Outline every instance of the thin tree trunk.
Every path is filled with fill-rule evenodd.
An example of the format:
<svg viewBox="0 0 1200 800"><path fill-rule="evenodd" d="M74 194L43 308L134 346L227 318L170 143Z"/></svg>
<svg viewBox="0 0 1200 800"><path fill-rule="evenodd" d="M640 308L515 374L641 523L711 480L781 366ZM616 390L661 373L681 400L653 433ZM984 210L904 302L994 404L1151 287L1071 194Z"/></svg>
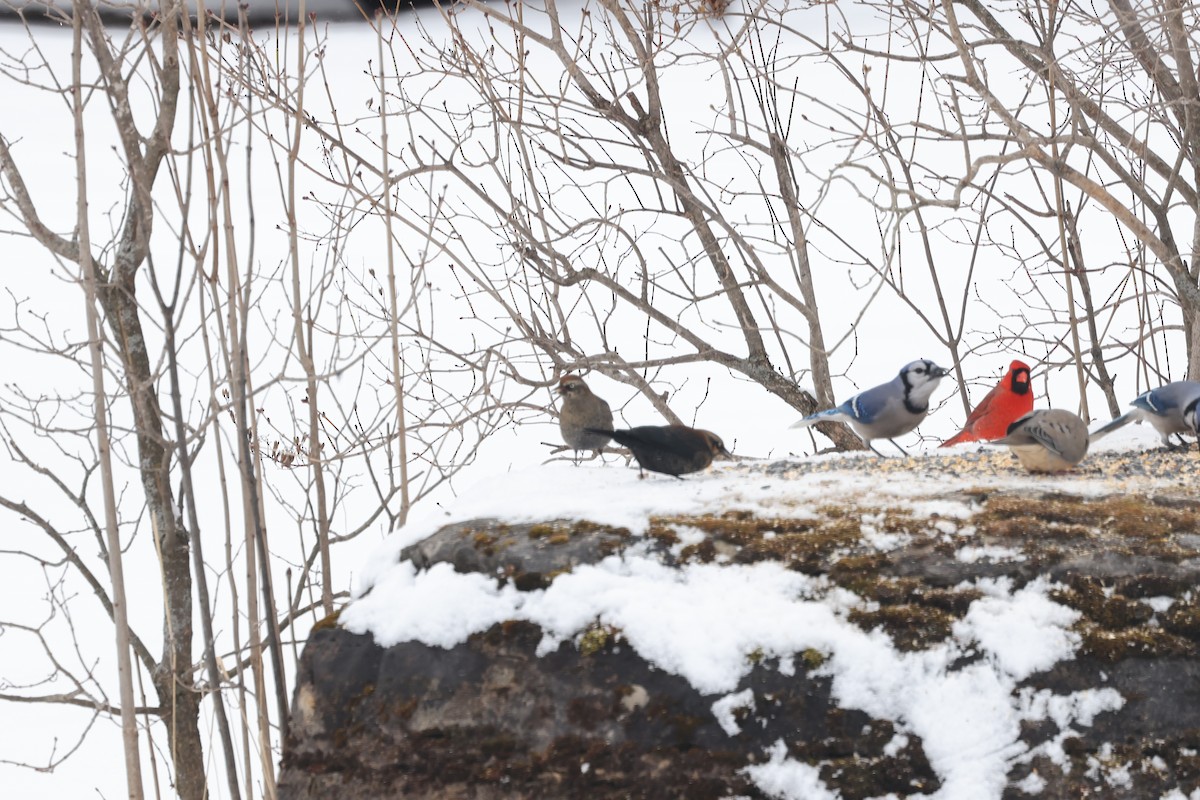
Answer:
<svg viewBox="0 0 1200 800"><path fill-rule="evenodd" d="M175 449L181 473L181 485L188 516L187 532L190 542L204 644L203 659L209 682L209 688L220 736L230 800L240 800L238 769L231 731L222 693L223 681L216 660L211 601L207 582L191 463L184 426L184 414L178 372L175 314L175 300L168 306L160 295L159 301L163 316L175 433ZM176 293L180 283L177 276Z"/></svg>
<svg viewBox="0 0 1200 800"><path fill-rule="evenodd" d="M205 795L204 751L198 728L199 697L193 684L191 643L193 635L192 586L189 541L176 524L175 503L170 484L170 451L166 448L162 420L136 298L132 271L121 271L130 278L101 289L100 296L122 363L133 411L141 479L155 541L159 551L165 605L163 654L152 680L158 690L170 739L170 751L175 765L177 790L185 800L201 800Z"/></svg>
<svg viewBox="0 0 1200 800"><path fill-rule="evenodd" d="M1196 315L1192 308L1185 306L1181 309L1183 313L1184 325L1188 346L1188 362L1187 379L1200 381L1200 321L1196 320Z"/></svg>
<svg viewBox="0 0 1200 800"><path fill-rule="evenodd" d="M332 570L329 542L329 527L328 504L324 473L317 378L312 349L313 320L310 315L307 320L307 337L303 302L301 297L300 258L296 212L296 168L300 155L300 138L303 127L305 79L298 82L296 97L296 113L291 119L293 128L287 168L287 212L291 277L294 346L305 376L309 429L309 465L316 494L316 528L321 567L321 598L324 615L333 614ZM296 34L297 43L297 74L304 75L306 19L305 0L300 0Z"/></svg>
<svg viewBox="0 0 1200 800"><path fill-rule="evenodd" d="M812 278L807 239L799 213L799 200L796 193L795 180L787 155L785 142L779 134L772 132L770 136L770 150L783 203L787 212L799 267L799 286L804 305L802 309L809 331L808 343L810 354L810 364L817 402L822 406L831 407L835 404L828 358Z"/></svg>
<svg viewBox="0 0 1200 800"><path fill-rule="evenodd" d="M159 555L165 607L162 656L151 678L158 692L174 767L176 788L183 800L201 800L206 794L205 754L198 727L199 697L194 685L191 648L193 632L192 586L189 541L176 523L176 505L170 485L170 462L151 362L136 296L136 277L147 256L155 212L151 197L157 174L171 148L179 91L178 24L181 8L178 3L163 2L159 15L162 56L155 64L159 81L158 114L150 135L144 137L134 125L122 57L108 47L107 33L93 7L83 13L129 171L131 194L123 226L116 241L108 283L98 286L98 296L120 358L130 400L138 453L138 467L154 539Z"/></svg>
<svg viewBox="0 0 1200 800"><path fill-rule="evenodd" d="M1068 227L1068 254L1071 260L1071 271L1078 281L1086 315L1086 322L1090 344L1089 353L1091 357L1090 367L1094 371L1096 382L1104 395L1109 414L1113 419L1121 414L1121 407L1116 395L1113 379L1108 371L1104 358L1099 330L1095 316L1095 307L1076 223L1075 215L1067 208L1065 221Z"/></svg>
<svg viewBox="0 0 1200 800"><path fill-rule="evenodd" d="M112 592L111 601L115 632L122 733L128 797L132 800L141 800L143 793L130 650L130 636L127 615L125 585L109 439L100 323L96 312L97 294L96 268L91 256L91 244L89 231L82 90L82 4L77 0L73 16L72 78L71 86L76 154L77 198L77 229L81 271L84 279L87 324L94 396L93 401L97 451L99 457L104 498L107 551Z"/></svg>
<svg viewBox="0 0 1200 800"><path fill-rule="evenodd" d="M387 274L391 321L389 326L391 350L392 381L396 400L396 417L397 456L399 472L400 509L395 519L397 527L405 525L410 507L408 469L407 432L405 416L404 387L399 348L398 321L398 309L392 225L391 188L387 181L389 170L389 160L385 72L387 61L384 57L382 29L377 29L380 72L379 79L382 170L385 177L383 195L386 242Z"/></svg>

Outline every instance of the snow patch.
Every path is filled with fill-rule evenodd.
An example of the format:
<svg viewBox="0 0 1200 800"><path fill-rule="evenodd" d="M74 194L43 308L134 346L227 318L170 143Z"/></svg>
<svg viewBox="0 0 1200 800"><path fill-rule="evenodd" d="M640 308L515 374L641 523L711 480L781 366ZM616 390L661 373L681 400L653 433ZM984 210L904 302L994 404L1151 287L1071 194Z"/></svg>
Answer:
<svg viewBox="0 0 1200 800"><path fill-rule="evenodd" d="M1115 690L1110 688L1081 690L1067 695L1056 695L1048 690L1035 691L1027 687L1020 690L1018 697L1019 714L1022 719L1032 721L1051 720L1059 730L1054 737L1024 754L1019 761L1027 764L1034 756L1043 755L1060 767L1069 768L1069 759L1062 745L1067 739L1077 735L1073 725L1090 726L1097 714L1119 710L1124 704L1124 698Z"/></svg>
<svg viewBox="0 0 1200 800"><path fill-rule="evenodd" d="M885 756L894 757L904 750L908 745L910 741L909 737L901 733L895 733L892 738L884 747L882 751Z"/></svg>
<svg viewBox="0 0 1200 800"><path fill-rule="evenodd" d="M728 736L732 737L737 735L741 732L741 728L737 721L736 712L742 709L755 710L755 701L753 692L750 688L743 691L727 695L712 704L712 711L719 724Z"/></svg>
<svg viewBox="0 0 1200 800"><path fill-rule="evenodd" d="M403 641L416 641L448 649L460 643L472 634L485 631L493 625L514 617L520 604L519 594L512 585L501 586L491 577L475 573L467 574L457 573L450 564L441 563L419 573L411 562L406 561L385 573L366 600L348 605L339 616L340 625L355 633L371 632L380 646L388 647Z"/></svg>
<svg viewBox="0 0 1200 800"><path fill-rule="evenodd" d="M1019 549L996 546L965 546L956 551L955 556L956 560L965 563L977 563L981 561L1002 562L1023 562L1027 558Z"/></svg>
<svg viewBox="0 0 1200 800"><path fill-rule="evenodd" d="M1156 613L1165 613L1175 602L1175 598L1168 596L1159 596L1157 597L1142 598L1141 602L1145 603Z"/></svg>
<svg viewBox="0 0 1200 800"><path fill-rule="evenodd" d="M1052 718L1064 732L1124 703L1114 689L1086 690L1065 696L1016 689L1020 681L1074 654L1078 638L1069 630L1079 614L1048 598L1049 583L1038 579L1014 592L1008 579L980 580L973 585L984 594L953 627L953 639L921 652L900 652L883 632L862 630L847 620L856 599L850 593L772 562L743 565L691 564L676 569L648 556L613 556L557 577L548 589L521 593L487 576L457 573L444 563L419 573L408 563L387 574L368 595L351 604L341 617L352 631L372 631L382 646L415 639L446 648L506 618L534 622L545 632L539 652L551 652L595 624L610 626L647 661L686 680L701 693L731 695L714 702L713 711L726 733L737 735L733 712L754 698L738 686L755 664L774 657L791 669L793 655L810 649L827 655L815 674L830 677L834 702L895 723L899 734L917 736L942 783L939 800L976 800L1001 797L1010 767L1029 753L1018 737L1023 720ZM751 768L763 791L780 798L834 796L818 781L816 768L790 760L777 748L769 764ZM980 657L962 666L963 657L974 653Z"/></svg>
<svg viewBox="0 0 1200 800"><path fill-rule="evenodd" d="M787 757L787 747L780 739L768 751L770 759L766 764L749 766L743 770L760 790L775 800L840 800L840 793L832 791L821 781L819 768Z"/></svg>
<svg viewBox="0 0 1200 800"><path fill-rule="evenodd" d="M1046 782L1035 769L1029 773L1024 779L1015 784L1015 788L1027 794L1036 795L1041 794L1046 787Z"/></svg>
<svg viewBox="0 0 1200 800"><path fill-rule="evenodd" d="M1039 578L1010 596L984 597L972 604L964 618L953 625L956 638L965 641L975 640L999 668L1018 682L1037 672L1048 669L1058 662L1073 655L1080 638L1068 628L1080 617L1079 612L1054 602L1047 595L1047 581ZM1010 582L1005 578L1000 584L1007 586Z"/></svg>

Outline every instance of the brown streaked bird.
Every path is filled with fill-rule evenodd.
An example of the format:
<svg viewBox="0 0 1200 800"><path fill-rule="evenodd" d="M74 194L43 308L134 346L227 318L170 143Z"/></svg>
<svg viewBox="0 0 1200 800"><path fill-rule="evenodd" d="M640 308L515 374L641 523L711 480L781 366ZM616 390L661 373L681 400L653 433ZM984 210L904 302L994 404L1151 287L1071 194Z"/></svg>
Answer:
<svg viewBox="0 0 1200 800"><path fill-rule="evenodd" d="M706 469L717 455L731 456L720 438L711 432L682 425L641 426L625 430L608 431L587 429L594 434L608 433L612 439L630 449L639 464L640 470L647 470L677 476Z"/></svg>
<svg viewBox="0 0 1200 800"><path fill-rule="evenodd" d="M1009 426L1007 436L989 443L995 445L1007 445L1028 471L1050 473L1070 470L1082 460L1087 453L1089 442L1087 424L1077 415L1069 411L1057 409L1042 409L1024 415Z"/></svg>
<svg viewBox="0 0 1200 800"><path fill-rule="evenodd" d="M591 450L599 452L611 439L609 432L613 427L613 415L608 403L593 393L580 376L569 374L560 379L557 390L562 399L559 420L561 436L566 445L574 450L577 463L580 450Z"/></svg>

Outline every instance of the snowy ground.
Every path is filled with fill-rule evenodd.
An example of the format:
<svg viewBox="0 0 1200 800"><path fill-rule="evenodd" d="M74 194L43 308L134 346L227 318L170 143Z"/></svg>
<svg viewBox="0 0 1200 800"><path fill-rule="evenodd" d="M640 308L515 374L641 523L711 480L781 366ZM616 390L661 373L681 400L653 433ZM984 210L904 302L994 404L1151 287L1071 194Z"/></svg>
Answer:
<svg viewBox="0 0 1200 800"><path fill-rule="evenodd" d="M463 493L453 505L415 520L386 543L359 575L357 598L341 615L342 624L356 632L370 631L383 647L410 639L448 648L502 620L529 620L542 627L547 651L578 636L596 621L616 627L643 658L712 696L714 716L732 737L739 733L732 711L755 705L752 693L738 690L756 652L779 659L781 671L793 670L793 655L812 648L827 657L818 672L830 678L838 705L894 722L898 740L916 734L941 782L939 800L1000 799L1011 767L1041 754L1062 763L1061 743L1075 727L1089 725L1097 714L1122 707L1124 700L1113 688L1097 688L1061 695L1019 688L1025 678L1073 655L1079 642L1071 627L1079 613L1050 599L1045 580L1016 588L1006 580L979 580L973 587L982 592L947 641L922 652L901 652L883 631L865 631L848 621L848 612L863 601L851 592L773 563L667 566L642 546L560 576L546 590L522 592L482 574L460 574L444 563L420 572L409 562L397 563L401 549L451 522L490 517L515 523L578 518L644 533L650 515L699 514L744 509L762 516L801 516L838 498L938 515L949 528L970 513L970 499L952 499L952 490L976 487L1098 496L1136 488L1179 489L1190 476L1140 474L1125 461L1119 476L1086 461L1076 473L1049 478L1028 475L1002 453L968 446L889 460L860 456L823 456L802 462L729 464L680 480L655 475L643 480L623 464L550 464L504 474ZM788 759L782 740L746 773L769 796L794 800L822 800L839 796L822 783L817 767ZM1096 453L1131 453L1158 446L1158 437L1143 426L1131 426L1097 445ZM1054 720L1062 734L1035 753L1018 739L1023 721ZM1020 552L978 548L959 530L961 560L1021 558ZM897 545L883 535L870 544L884 550ZM1036 771L1022 789L1038 790ZM971 654L984 656L957 666L958 659Z"/></svg>

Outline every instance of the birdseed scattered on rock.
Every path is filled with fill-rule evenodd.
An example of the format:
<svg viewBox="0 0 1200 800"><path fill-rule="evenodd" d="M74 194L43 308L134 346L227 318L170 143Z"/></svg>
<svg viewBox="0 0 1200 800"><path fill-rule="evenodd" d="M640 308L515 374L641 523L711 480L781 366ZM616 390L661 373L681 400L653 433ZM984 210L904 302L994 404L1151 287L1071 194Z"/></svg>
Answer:
<svg viewBox="0 0 1200 800"><path fill-rule="evenodd" d="M901 475L930 479L948 479L959 485L962 481L1014 479L1022 483L1041 480L1058 488L1117 492L1124 490L1165 490L1182 489L1190 492L1200 488L1200 453L1193 447L1186 450L1152 449L1138 452L1102 451L1089 454L1074 470L1047 476L1030 475L1006 448L888 457L871 453L849 454L801 460L780 460L767 463L748 461L731 468L736 471L759 472L790 479L815 474L852 472L874 476Z"/></svg>

